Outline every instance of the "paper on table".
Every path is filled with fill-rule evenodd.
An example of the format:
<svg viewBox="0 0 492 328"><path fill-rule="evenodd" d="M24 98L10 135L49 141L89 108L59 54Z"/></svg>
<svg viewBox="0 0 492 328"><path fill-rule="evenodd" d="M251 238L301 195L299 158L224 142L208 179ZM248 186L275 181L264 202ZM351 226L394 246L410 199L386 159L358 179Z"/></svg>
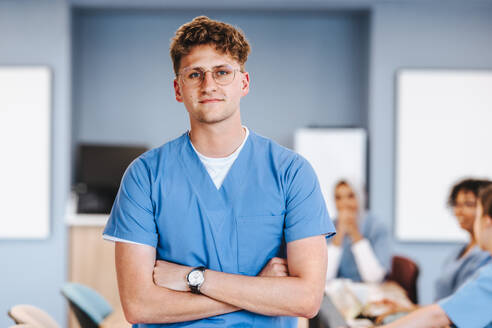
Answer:
<svg viewBox="0 0 492 328"><path fill-rule="evenodd" d="M334 279L327 283L325 287L325 293L329 296L333 303L342 314L347 321L355 318L361 314L366 317L377 317L381 315L396 311L412 311L416 306L408 299L404 290L395 283L387 282L381 284L375 283L355 283L348 279Z"/></svg>
<svg viewBox="0 0 492 328"><path fill-rule="evenodd" d="M349 286L351 284L350 280L346 279L334 279L327 283L325 287L325 292L330 298L335 306L345 319L347 321L353 319L359 315L363 309L363 305L358 298L351 290Z"/></svg>

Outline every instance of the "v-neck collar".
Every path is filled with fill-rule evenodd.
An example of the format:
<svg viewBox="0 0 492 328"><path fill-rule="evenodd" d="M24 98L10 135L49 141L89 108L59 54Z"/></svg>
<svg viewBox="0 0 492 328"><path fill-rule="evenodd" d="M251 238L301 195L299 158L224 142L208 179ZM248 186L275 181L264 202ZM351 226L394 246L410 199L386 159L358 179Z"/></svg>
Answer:
<svg viewBox="0 0 492 328"><path fill-rule="evenodd" d="M231 203L241 189L242 182L251 163L252 159L253 140L255 135L250 129L249 135L243 147L228 172L220 188L217 189L212 179L194 149L186 132L182 137L181 149L179 159L190 182L196 194L207 208L213 211L226 209L231 207Z"/></svg>
<svg viewBox="0 0 492 328"><path fill-rule="evenodd" d="M185 134L185 147L190 148L193 153L194 154L190 154L189 148L187 152L189 156L186 160L195 161L197 158L201 167L200 172L205 172L208 177L210 181L215 187L219 192L224 184L224 183L228 178L229 174L233 169L236 163L236 162L240 161L241 154L244 153L243 151L249 141L251 132L245 126L244 128L248 130L245 136L245 139L235 152L237 151L236 157L234 161L228 171L223 181L223 182L219 188L216 187L205 166L203 162L200 157L200 155L206 157L198 152L192 143L188 133ZM199 169L196 166L195 169ZM228 155L233 156L234 154Z"/></svg>

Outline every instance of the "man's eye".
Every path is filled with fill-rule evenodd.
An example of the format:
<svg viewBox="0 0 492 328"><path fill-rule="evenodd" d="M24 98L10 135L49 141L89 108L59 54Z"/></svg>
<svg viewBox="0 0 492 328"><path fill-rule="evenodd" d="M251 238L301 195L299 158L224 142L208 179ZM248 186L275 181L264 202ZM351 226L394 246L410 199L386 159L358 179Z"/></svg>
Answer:
<svg viewBox="0 0 492 328"><path fill-rule="evenodd" d="M232 72L228 70L219 70L218 72L217 70L215 74L218 76L225 76L230 74Z"/></svg>
<svg viewBox="0 0 492 328"><path fill-rule="evenodd" d="M191 79L199 79L201 75L200 72L190 72L192 73L188 74L188 78Z"/></svg>

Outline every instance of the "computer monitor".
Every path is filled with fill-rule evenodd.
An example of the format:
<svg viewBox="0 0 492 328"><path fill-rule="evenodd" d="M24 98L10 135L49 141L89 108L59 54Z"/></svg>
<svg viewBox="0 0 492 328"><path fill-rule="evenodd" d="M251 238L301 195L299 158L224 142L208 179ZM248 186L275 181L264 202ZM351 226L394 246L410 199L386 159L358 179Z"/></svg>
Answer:
<svg viewBox="0 0 492 328"><path fill-rule="evenodd" d="M119 187L123 174L132 161L147 150L148 148L144 146L126 145L78 144L77 164L76 191L78 195L77 213L109 213Z"/></svg>

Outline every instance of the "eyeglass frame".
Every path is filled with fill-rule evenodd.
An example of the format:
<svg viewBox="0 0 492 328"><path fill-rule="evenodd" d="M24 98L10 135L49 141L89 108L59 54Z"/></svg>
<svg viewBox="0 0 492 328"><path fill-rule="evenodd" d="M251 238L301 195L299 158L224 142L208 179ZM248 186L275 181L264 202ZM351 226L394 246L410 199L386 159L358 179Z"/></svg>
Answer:
<svg viewBox="0 0 492 328"><path fill-rule="evenodd" d="M202 75L200 82L196 84L197 86L202 84L204 82L205 78L207 72L210 72L215 83L219 85L224 86L231 84L234 81L235 77L237 71L244 73L244 71L240 68L233 68L232 66L228 65L218 65L211 69L207 70L205 70L201 67L187 67L182 70L182 71L177 73L176 76L177 78L182 80L185 85L186 83L183 79L182 77L185 72L186 74L186 71L195 69L195 70L199 69L201 71ZM234 73L234 75L232 79L229 83L224 84L217 81L214 75L214 69L217 69L221 67L226 67L231 68Z"/></svg>

